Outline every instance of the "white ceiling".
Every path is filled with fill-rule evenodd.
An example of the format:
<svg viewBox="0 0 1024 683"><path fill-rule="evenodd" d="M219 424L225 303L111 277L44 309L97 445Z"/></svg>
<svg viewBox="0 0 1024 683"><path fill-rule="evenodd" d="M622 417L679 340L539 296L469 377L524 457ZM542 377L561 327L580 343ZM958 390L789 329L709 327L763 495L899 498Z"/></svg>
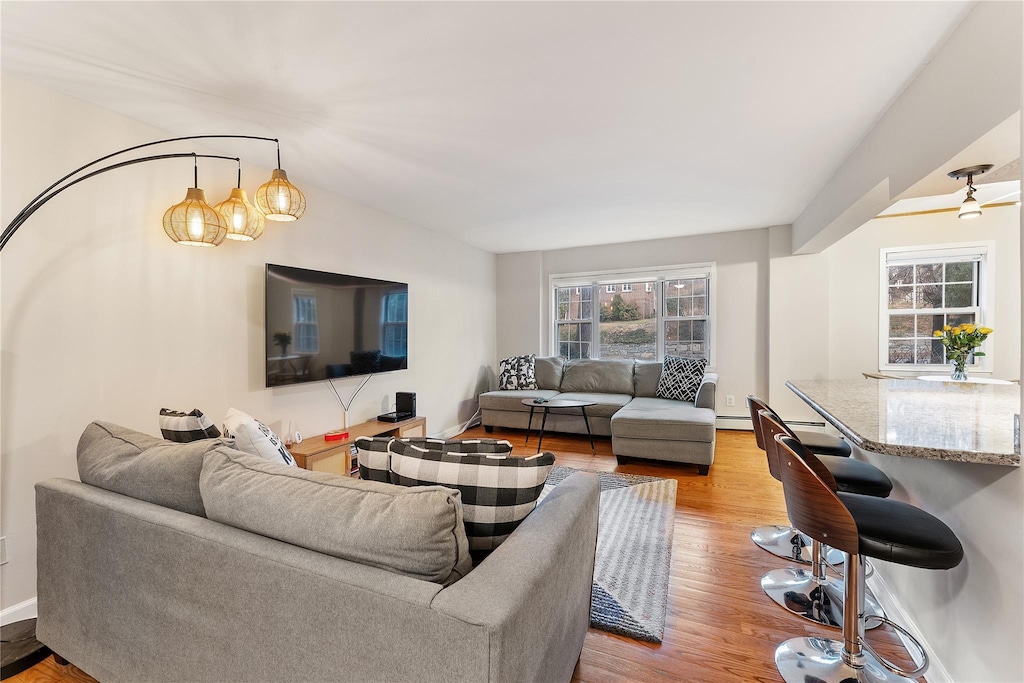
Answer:
<svg viewBox="0 0 1024 683"><path fill-rule="evenodd" d="M279 137L282 142L282 165L297 184L312 184L493 252L545 249L744 229L792 222L970 9L971 2L517 2L497 3L173 2L95 3L3 2L1 23L3 69L180 135L229 132ZM246 160L270 166L266 153Z"/></svg>

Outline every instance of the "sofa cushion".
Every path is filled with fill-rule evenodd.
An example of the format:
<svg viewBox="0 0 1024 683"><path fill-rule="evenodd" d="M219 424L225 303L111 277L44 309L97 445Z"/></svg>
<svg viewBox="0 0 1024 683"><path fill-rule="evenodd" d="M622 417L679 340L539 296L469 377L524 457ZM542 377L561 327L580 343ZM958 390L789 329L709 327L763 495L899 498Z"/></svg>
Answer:
<svg viewBox="0 0 1024 683"><path fill-rule="evenodd" d="M468 573L472 565L464 529L459 491L437 486L409 488L285 466L222 447L207 454L200 479L201 493L210 519L325 554L436 583L449 584Z"/></svg>
<svg viewBox="0 0 1024 683"><path fill-rule="evenodd" d="M537 357L535 360L535 378L538 389L559 390L561 382L565 359L559 356L551 357Z"/></svg>
<svg viewBox="0 0 1024 683"><path fill-rule="evenodd" d="M560 391L565 392L576 392L626 394L632 396L634 391L633 360L607 359L575 359L565 363Z"/></svg>
<svg viewBox="0 0 1024 683"><path fill-rule="evenodd" d="M503 358L500 363L498 386L499 390L524 390L537 389L535 374L535 354Z"/></svg>
<svg viewBox="0 0 1024 683"><path fill-rule="evenodd" d="M656 397L657 388L662 374L662 363L655 361L637 361L634 370L635 383L634 396L639 397Z"/></svg>
<svg viewBox="0 0 1024 683"><path fill-rule="evenodd" d="M611 428L613 436L628 438L690 441L710 443L714 441L715 433L715 413L713 409L699 408L689 403L667 399L639 397L631 401L611 418Z"/></svg>
<svg viewBox="0 0 1024 683"><path fill-rule="evenodd" d="M587 402L592 402L596 405L586 407L586 413L588 417L611 417L614 413L634 399L631 395L625 394L570 392L557 395L557 400L571 400ZM552 411L580 415L580 408L567 408L563 409L551 408Z"/></svg>
<svg viewBox="0 0 1024 683"><path fill-rule="evenodd" d="M666 356L663 363L663 367L656 394L658 398L672 399L681 401L694 402L696 397L697 391L703 380L707 360L703 358L685 358Z"/></svg>
<svg viewBox="0 0 1024 683"><path fill-rule="evenodd" d="M198 409L194 409L187 413L164 408L159 410L159 426L163 439L179 443L186 443L198 440L221 437L221 433L211 420Z"/></svg>
<svg viewBox="0 0 1024 683"><path fill-rule="evenodd" d="M481 394L479 398L481 410L529 411L531 409L522 403L523 399L552 398L560 393L556 390L547 390L538 389L534 390L524 390L494 391Z"/></svg>
<svg viewBox="0 0 1024 683"><path fill-rule="evenodd" d="M486 551L498 547L534 508L554 461L554 456L548 452L526 457L515 457L508 455L485 455L446 453L421 448L397 439L391 443L391 481L395 484L414 487L438 484L459 490L462 495L463 513L471 550Z"/></svg>
<svg viewBox="0 0 1024 683"><path fill-rule="evenodd" d="M77 460L79 475L82 482L127 496L198 516L206 516L198 481L206 452L225 444L221 439L207 439L184 444L174 443L106 422L93 422L84 431L78 443Z"/></svg>
<svg viewBox="0 0 1024 683"><path fill-rule="evenodd" d="M224 429L225 435L234 439L234 446L239 450L275 462L296 467L295 461L281 439L268 427L251 416L235 408L230 408L224 419Z"/></svg>

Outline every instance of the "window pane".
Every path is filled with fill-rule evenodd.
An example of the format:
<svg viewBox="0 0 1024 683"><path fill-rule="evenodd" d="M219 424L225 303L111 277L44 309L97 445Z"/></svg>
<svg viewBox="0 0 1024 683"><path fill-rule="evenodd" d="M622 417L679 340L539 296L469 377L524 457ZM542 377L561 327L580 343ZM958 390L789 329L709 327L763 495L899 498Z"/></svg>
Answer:
<svg viewBox="0 0 1024 683"><path fill-rule="evenodd" d="M974 273L975 263L971 262L961 262L957 263L950 263L946 264L946 282L965 282L974 280Z"/></svg>
<svg viewBox="0 0 1024 683"><path fill-rule="evenodd" d="M973 291L973 284L955 284L951 285L945 285L945 306L950 308L957 307L968 307L973 305L972 297Z"/></svg>
<svg viewBox="0 0 1024 683"><path fill-rule="evenodd" d="M937 263L935 264L921 264L916 266L916 279L917 283L934 283L942 281L943 263Z"/></svg>
<svg viewBox="0 0 1024 683"><path fill-rule="evenodd" d="M707 279L698 279L693 281L693 291L695 295L705 295L707 291Z"/></svg>
<svg viewBox="0 0 1024 683"><path fill-rule="evenodd" d="M941 313L934 315L921 315L917 316L916 337L922 337L929 338L933 336L934 331L942 329L944 322L944 317Z"/></svg>
<svg viewBox="0 0 1024 683"><path fill-rule="evenodd" d="M644 360L656 360L657 356L656 333L657 329L657 314L655 293L641 286L643 281L631 283L623 283L614 294L602 294L600 304L600 326L599 330L600 346L599 356L603 358L630 358Z"/></svg>
<svg viewBox="0 0 1024 683"><path fill-rule="evenodd" d="M888 344L888 362L894 364L905 364L913 362L914 354L914 340L891 340Z"/></svg>
<svg viewBox="0 0 1024 683"><path fill-rule="evenodd" d="M904 337L913 337L915 326L915 316L911 315L891 315L889 319L889 338Z"/></svg>
<svg viewBox="0 0 1024 683"><path fill-rule="evenodd" d="M942 287L938 285L922 285L915 288L916 292L916 297L915 308L942 308Z"/></svg>
<svg viewBox="0 0 1024 683"><path fill-rule="evenodd" d="M891 285L903 285L912 284L913 280L913 267L908 265L901 266L888 266L888 283Z"/></svg>
<svg viewBox="0 0 1024 683"><path fill-rule="evenodd" d="M706 315L706 298L702 296L692 298L693 304L692 315L697 316L701 316Z"/></svg>
<svg viewBox="0 0 1024 683"><path fill-rule="evenodd" d="M683 298L679 300L679 316L687 317L693 315L692 308L692 299L688 298Z"/></svg>
<svg viewBox="0 0 1024 683"><path fill-rule="evenodd" d="M966 313L962 314L952 314L948 315L946 324L948 324L955 327L956 326L975 322L975 316L971 313Z"/></svg>
<svg viewBox="0 0 1024 683"><path fill-rule="evenodd" d="M583 323L578 326L579 330L579 338L582 342L589 343L591 340L591 335L592 323Z"/></svg>
<svg viewBox="0 0 1024 683"><path fill-rule="evenodd" d="M706 341L706 331L707 329L705 320L694 320L692 323L692 339L699 341Z"/></svg>
<svg viewBox="0 0 1024 683"><path fill-rule="evenodd" d="M908 309L913 308L913 287L909 286L889 287L889 309Z"/></svg>
<svg viewBox="0 0 1024 683"><path fill-rule="evenodd" d="M673 297L666 300L666 315L674 317L678 315L678 299Z"/></svg>

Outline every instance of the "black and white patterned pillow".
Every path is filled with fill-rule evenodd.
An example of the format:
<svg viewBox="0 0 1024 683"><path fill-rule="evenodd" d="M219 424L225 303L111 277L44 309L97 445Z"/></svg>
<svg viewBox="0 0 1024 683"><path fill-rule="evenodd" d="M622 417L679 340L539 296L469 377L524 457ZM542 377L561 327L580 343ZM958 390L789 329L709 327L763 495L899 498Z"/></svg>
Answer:
<svg viewBox="0 0 1024 683"><path fill-rule="evenodd" d="M163 439L179 443L187 443L198 440L221 437L221 433L211 420L198 409L194 409L188 413L166 409L159 409L159 426Z"/></svg>
<svg viewBox="0 0 1024 683"><path fill-rule="evenodd" d="M699 388L703 380L708 359L700 358L685 358L666 356L663 363L663 368L656 392L657 397L681 401L694 402Z"/></svg>
<svg viewBox="0 0 1024 683"><path fill-rule="evenodd" d="M234 439L234 447L238 450L281 464L291 466L297 466L293 458L281 439L268 427L251 416L235 408L230 408L224 419L224 435Z"/></svg>
<svg viewBox="0 0 1024 683"><path fill-rule="evenodd" d="M527 457L498 454L484 454L448 453L419 447L396 438L391 444L391 483L406 486L441 485L461 491L465 528L474 556L479 559L485 551L492 550L508 537L534 508L555 460L553 455L547 452Z"/></svg>
<svg viewBox="0 0 1024 683"><path fill-rule="evenodd" d="M357 449L357 457L360 479L388 483L390 479L390 453L388 447L393 437L364 437L358 438L353 442Z"/></svg>
<svg viewBox="0 0 1024 683"><path fill-rule="evenodd" d="M527 390L538 389L535 377L535 354L528 355L516 356L505 358L500 361L499 390Z"/></svg>
<svg viewBox="0 0 1024 683"><path fill-rule="evenodd" d="M485 439L449 440L425 437L408 437L400 439L404 443L421 449L447 453L492 455L510 455L513 449L512 444L507 440ZM390 452L389 447L394 437L358 437L354 443L357 449L357 459L361 479L384 482L390 482Z"/></svg>

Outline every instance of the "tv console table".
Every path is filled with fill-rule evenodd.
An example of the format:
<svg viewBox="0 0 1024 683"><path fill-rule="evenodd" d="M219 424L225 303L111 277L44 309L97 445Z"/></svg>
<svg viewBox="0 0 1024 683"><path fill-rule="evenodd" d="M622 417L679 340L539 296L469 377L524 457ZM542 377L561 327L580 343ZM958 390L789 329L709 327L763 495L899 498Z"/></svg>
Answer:
<svg viewBox="0 0 1024 683"><path fill-rule="evenodd" d="M351 473L351 461L350 446L359 437L391 436L400 437L426 436L426 417L414 417L397 422L386 422L373 420L349 426L347 438L327 441L324 434L304 438L301 443L295 443L289 446L289 451L299 467L309 470L330 472L347 475Z"/></svg>

